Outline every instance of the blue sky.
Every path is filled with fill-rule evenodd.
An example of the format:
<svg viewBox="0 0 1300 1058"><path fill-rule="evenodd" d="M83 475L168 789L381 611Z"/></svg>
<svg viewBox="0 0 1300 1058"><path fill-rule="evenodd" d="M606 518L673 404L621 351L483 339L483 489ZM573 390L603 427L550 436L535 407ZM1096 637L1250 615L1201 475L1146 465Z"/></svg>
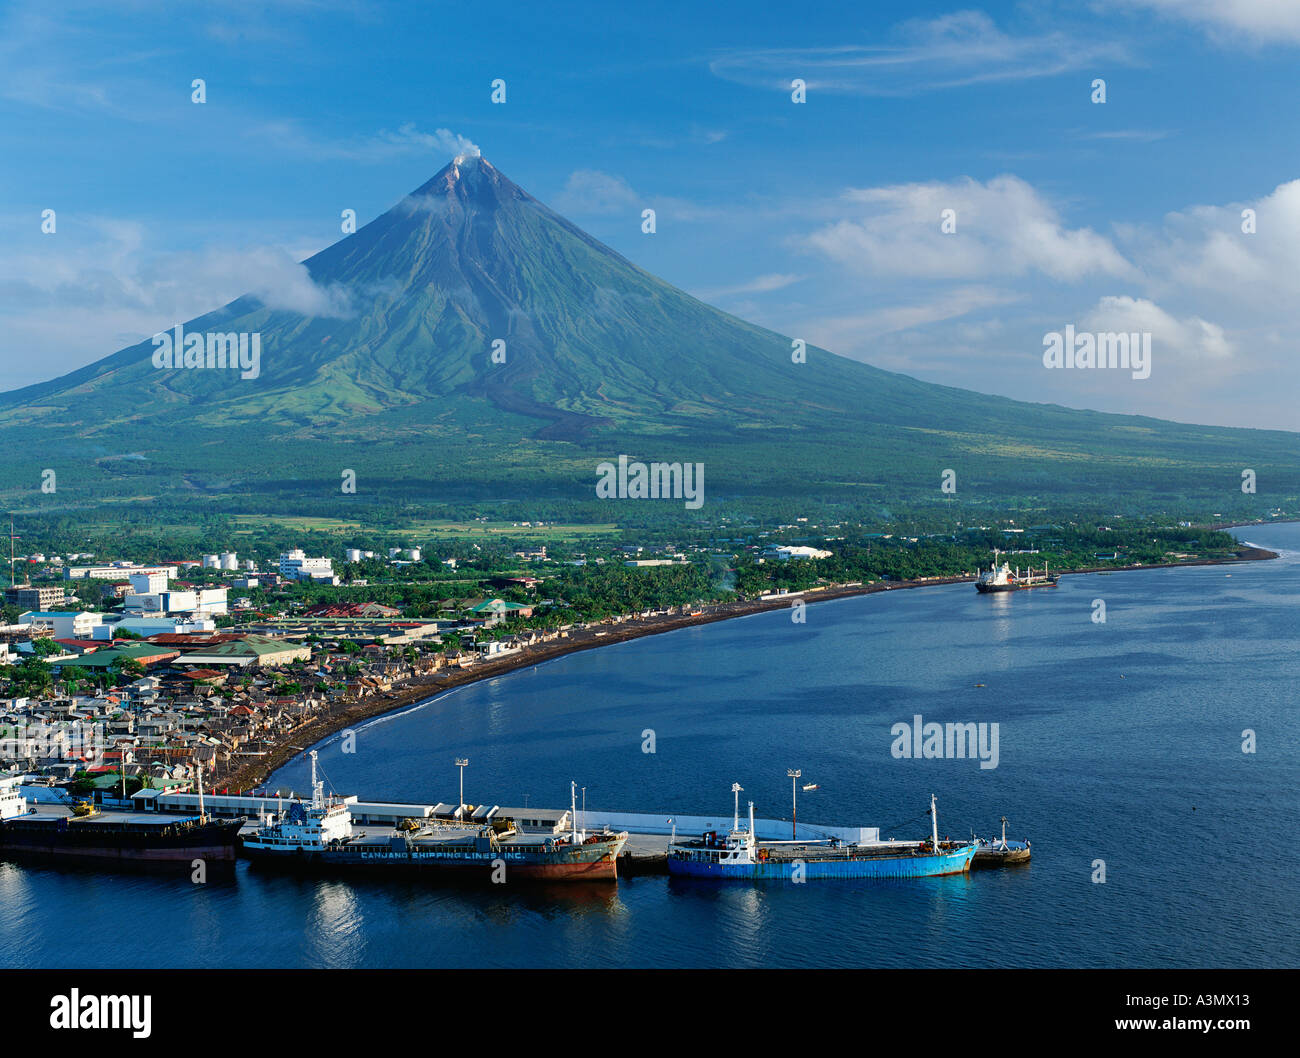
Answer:
<svg viewBox="0 0 1300 1058"><path fill-rule="evenodd" d="M855 358L930 380L1006 396L1218 424L1296 428L1300 261L1299 4L1270 0L1099 0L1095 3L656 4L650 13L607 4L257 3L52 5L19 1L0 7L0 383L10 389L70 370L251 290L282 304L310 304L310 282L296 262L338 238L342 208L373 219L470 144L523 187L650 271L735 314ZM1152 332L1151 378L1115 371L1049 371L1042 365L1043 335L1064 328ZM641 209L657 209L657 233L640 232ZM40 233L43 209L57 210L57 233ZM807 103L791 102L791 79L807 81ZM940 211L956 210L957 232L940 232ZM191 103L192 79L206 80L207 103ZM506 80L506 103L490 102L492 79ZM1106 79L1106 103L1091 102L1093 78ZM1241 210L1255 209L1257 231L1242 233Z"/></svg>

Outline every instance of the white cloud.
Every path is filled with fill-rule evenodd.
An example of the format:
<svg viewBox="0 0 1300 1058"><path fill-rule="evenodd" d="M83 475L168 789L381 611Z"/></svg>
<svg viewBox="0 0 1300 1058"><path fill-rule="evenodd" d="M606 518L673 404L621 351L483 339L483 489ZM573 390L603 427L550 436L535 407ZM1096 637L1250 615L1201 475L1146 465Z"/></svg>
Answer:
<svg viewBox="0 0 1300 1058"><path fill-rule="evenodd" d="M716 76L749 86L789 92L792 78L804 78L811 92L892 96L985 83L1031 79L1131 62L1122 43L1098 39L1096 34L1072 35L1062 30L1021 35L1004 32L982 11L960 11L930 20L911 20L897 26L889 43L852 44L826 48L757 49L729 53L713 60L709 67Z"/></svg>
<svg viewBox="0 0 1300 1058"><path fill-rule="evenodd" d="M1194 315L1179 319L1149 300L1127 296L1104 296L1080 323L1076 330L1098 333L1119 332L1151 333L1152 339L1153 359L1172 354L1180 359L1193 358L1216 361L1233 356L1235 352L1222 327Z"/></svg>
<svg viewBox="0 0 1300 1058"><path fill-rule="evenodd" d="M216 309L245 294L252 294L270 308L316 316L341 317L353 314L352 294L342 287L317 285L289 248L274 246L213 248L191 253L157 253L148 246L142 225L107 218L60 216L60 235L34 237L50 241L16 249L0 258L0 311L8 348L25 350L21 364L11 364L6 377L7 386L19 386L52 377L142 340L165 328Z"/></svg>
<svg viewBox="0 0 1300 1058"><path fill-rule="evenodd" d="M1247 38L1256 43L1300 42L1300 5L1294 0L1128 0L1129 4L1148 8L1164 15L1182 19L1222 34Z"/></svg>
<svg viewBox="0 0 1300 1058"><path fill-rule="evenodd" d="M1218 305L1254 321L1264 317L1290 316L1295 306L1296 276L1300 274L1300 180L1291 180L1258 199L1219 206L1199 206L1166 215L1161 226L1125 226L1119 237L1150 274L1152 289L1161 296L1194 289L1198 303ZM1254 233L1243 232L1244 210L1254 211Z"/></svg>
<svg viewBox="0 0 1300 1058"><path fill-rule="evenodd" d="M1004 175L983 183L968 178L957 182L900 185L848 191L843 198L855 216L825 226L807 237L806 246L851 269L875 275L944 279L982 279L990 276L1009 277L1037 273L1059 281L1074 281L1089 275L1125 276L1132 272L1131 266L1108 239L1086 228L1067 228L1051 205L1032 186L1013 176ZM943 210L955 210L956 233L946 234L940 229Z"/></svg>

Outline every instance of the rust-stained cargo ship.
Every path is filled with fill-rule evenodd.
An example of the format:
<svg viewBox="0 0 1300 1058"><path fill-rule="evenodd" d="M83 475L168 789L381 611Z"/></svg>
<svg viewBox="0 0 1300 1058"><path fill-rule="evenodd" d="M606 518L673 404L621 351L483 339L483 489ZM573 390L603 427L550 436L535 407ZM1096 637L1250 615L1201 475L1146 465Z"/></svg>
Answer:
<svg viewBox="0 0 1300 1058"><path fill-rule="evenodd" d="M628 838L627 832L586 833L577 829L575 811L572 831L561 836L519 834L512 820L498 820L482 825L465 822L409 821L403 826L379 829L355 829L345 803L324 796L324 784L316 778L316 753L312 750L312 801L295 801L286 809L242 837L242 854L254 861L310 871L412 871L441 874L472 881L605 881L617 878L617 858Z"/></svg>

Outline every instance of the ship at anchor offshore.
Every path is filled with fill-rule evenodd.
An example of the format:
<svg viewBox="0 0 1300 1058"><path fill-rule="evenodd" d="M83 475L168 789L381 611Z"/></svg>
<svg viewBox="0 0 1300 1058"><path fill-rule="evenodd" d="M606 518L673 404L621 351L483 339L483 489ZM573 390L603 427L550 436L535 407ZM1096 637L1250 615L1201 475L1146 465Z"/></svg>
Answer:
<svg viewBox="0 0 1300 1058"><path fill-rule="evenodd" d="M1013 573L1008 563L1004 562L999 565L997 560L1001 552L995 550L993 563L987 571L977 571L975 585L979 593L998 593L1014 591L1037 587L1053 587L1057 585L1057 577L1048 573L1046 564L1041 574L1031 569L1026 569L1023 573L1018 567Z"/></svg>
<svg viewBox="0 0 1300 1058"><path fill-rule="evenodd" d="M577 829L575 812L571 832L560 836L520 835L511 820L498 820L486 825L456 823L433 825L411 821L405 826L375 830L355 830L345 803L325 796L323 783L317 779L316 751L311 752L312 801L297 801L242 838L242 853L252 861L316 871L353 870L441 872L467 880L597 881L617 878L617 858L629 836L624 832L587 833Z"/></svg>
<svg viewBox="0 0 1300 1058"><path fill-rule="evenodd" d="M939 841L935 797L931 797L932 840L917 842L846 843L834 838L823 841L759 841L755 835L753 802L749 802L749 827L741 827L738 798L739 784L732 787L737 797L732 831L724 837L711 831L694 840L677 840L675 831L668 847L667 866L670 875L727 880L780 880L795 881L831 878L907 878L940 876L968 872L978 847L973 843L951 843Z"/></svg>

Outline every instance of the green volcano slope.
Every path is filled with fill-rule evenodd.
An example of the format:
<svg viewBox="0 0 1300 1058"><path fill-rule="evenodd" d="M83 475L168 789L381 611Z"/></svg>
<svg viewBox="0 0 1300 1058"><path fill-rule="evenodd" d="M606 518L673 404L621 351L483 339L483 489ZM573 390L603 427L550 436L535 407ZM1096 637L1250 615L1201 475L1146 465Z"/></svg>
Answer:
<svg viewBox="0 0 1300 1058"><path fill-rule="evenodd" d="M257 332L261 337L260 375L246 380L230 369L170 370L155 368L148 340L58 379L0 395L0 490L16 509L201 498L216 509L319 512L350 503L593 502L597 462L625 453L634 459L703 462L709 499L840 503L872 509L941 502L940 472L955 469L959 498L996 510L1013 503L1046 507L1258 513L1300 495L1293 434L1213 428L1016 402L916 381L810 347L806 363L792 363L791 340L718 311L642 270L530 196L482 158L459 158L380 217L304 263L328 310L314 316L270 307L249 295L183 325L186 333ZM1259 496L1240 493L1241 471L1250 466L1260 477ZM58 471L57 500L38 491L44 467ZM357 495L339 496L342 470L357 471ZM504 364L492 359L496 341L504 341Z"/></svg>

